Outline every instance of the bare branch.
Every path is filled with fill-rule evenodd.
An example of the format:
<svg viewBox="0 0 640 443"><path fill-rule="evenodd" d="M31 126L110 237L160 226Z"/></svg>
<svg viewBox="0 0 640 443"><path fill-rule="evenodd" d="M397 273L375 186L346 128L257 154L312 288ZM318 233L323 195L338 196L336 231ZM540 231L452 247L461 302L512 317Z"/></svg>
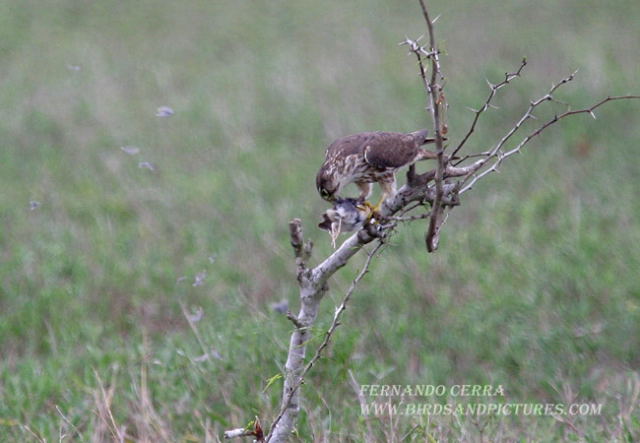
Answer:
<svg viewBox="0 0 640 443"><path fill-rule="evenodd" d="M603 99L588 108L577 110L570 110L555 116L530 134L520 143L514 148L504 154L505 158L517 152L533 138L537 136L548 127L556 123L562 119L571 116L586 113L590 114L595 119L595 115L593 111L602 105L609 102L613 101L633 99L640 99L640 95L627 95L623 96L610 96Z"/></svg>
<svg viewBox="0 0 640 443"><path fill-rule="evenodd" d="M299 281L302 279L307 270L307 262L311 254L313 246L313 242L304 242L301 219L295 218L289 224L291 242L296 260L297 272L297 276Z"/></svg>
<svg viewBox="0 0 640 443"><path fill-rule="evenodd" d="M547 93L536 100L530 102L530 105L513 127L505 134L493 148L488 151L488 155L474 163L469 169L468 176L464 178L462 184L468 183L472 186L466 186L461 188L461 193L470 189L477 180L489 173L497 170L501 163L504 157L502 150L504 146L510 139L524 124L529 119L534 119L533 112L537 107L546 102L554 100L553 94L557 89L573 80L577 71L563 79L557 84L553 85ZM492 159L496 159L488 170L479 174L475 174Z"/></svg>
<svg viewBox="0 0 640 443"><path fill-rule="evenodd" d="M490 155L490 151L479 152L481 153L470 154L466 155L458 160L454 163L453 162L453 166L457 166L461 164L470 159L477 158L489 157Z"/></svg>
<svg viewBox="0 0 640 443"><path fill-rule="evenodd" d="M442 201L444 194L444 172L445 168L443 138L443 130L446 134L447 129L442 125L441 118L441 113L446 107L446 100L443 91L443 86L437 82L442 79L438 50L435 39L434 27L424 0L419 1L427 27L429 36L429 58L431 62L431 76L427 85L427 91L429 95L430 105L430 110L434 126L435 140L437 156L437 165L435 173L435 187L436 191L426 236L426 246L428 251L432 252L436 250L439 242L439 226L442 220Z"/></svg>
<svg viewBox="0 0 640 443"><path fill-rule="evenodd" d="M316 350L314 355L297 375L294 383L286 389L280 411L273 423L271 432L266 441L272 440L279 441L287 437L293 426L292 422L288 422L281 426L281 422L295 397L299 388L304 382L304 378L313 366L320 358L323 352L329 344L335 330L340 324L340 319L352 295L360 281L368 271L371 261L377 252L381 249L384 243L380 241L368 254L365 263L357 276L352 282L341 303L336 310L333 320L322 342ZM291 420L290 416L286 419Z"/></svg>
<svg viewBox="0 0 640 443"><path fill-rule="evenodd" d="M421 206L425 206L424 205L423 203L418 201L419 202L416 202L403 208L402 209L400 212L400 216L404 215L410 212L414 209Z"/></svg>
<svg viewBox="0 0 640 443"><path fill-rule="evenodd" d="M471 110L476 114L469 129L461 141L451 155L453 157L459 152L473 133L481 115L490 107L492 106L491 103L498 90L507 85L515 78L520 77L522 71L527 64L526 58L523 59L518 69L514 72L505 74L504 80L494 86L488 82L490 86L490 92L482 107L477 110Z"/></svg>
<svg viewBox="0 0 640 443"><path fill-rule="evenodd" d="M246 437L255 437L255 442L262 443L264 442L264 435L259 418L256 415L253 425L253 429L242 428L238 428L230 430L224 432L224 438L227 439Z"/></svg>
<svg viewBox="0 0 640 443"><path fill-rule="evenodd" d="M224 438L227 439L246 437L254 436L254 435L253 431L245 429L246 428L237 428L235 429L229 430L224 432Z"/></svg>
<svg viewBox="0 0 640 443"><path fill-rule="evenodd" d="M286 318L290 320L294 325L295 327L299 329L304 327L304 325L298 321L297 317L296 317L289 311L287 311L286 316Z"/></svg>
<svg viewBox="0 0 640 443"><path fill-rule="evenodd" d="M359 273L352 282L340 304L336 310L331 326L327 331L324 339L320 346L318 347L314 356L308 363L303 371L302 377L306 374L320 357L323 351L327 346L336 328L340 325L339 321L343 312L346 310L346 307L357 285L362 279L368 271L371 262L376 253L385 245L381 241L367 254L367 258Z"/></svg>
<svg viewBox="0 0 640 443"><path fill-rule="evenodd" d="M589 114L593 116L593 111L604 104L613 101L635 99L640 99L640 95L626 95L622 96L610 96L603 99L588 108L577 110L570 110L558 115L556 115L528 135L512 149L501 154L500 156L496 157L496 150L492 151L492 157L497 159L490 167L475 175L471 175L480 168L476 167L470 169L474 169L467 178L469 182L458 192L461 194L470 190L477 181L492 172L495 172L504 159L520 152L522 147L529 143L532 139L539 135L546 129L564 118L580 114ZM536 101L531 103L528 113L540 103L545 100L549 100L546 96ZM569 81L569 76L560 83L552 88L553 91L561 85ZM512 135L518 129L514 126L508 133ZM477 162L483 162L480 167L484 165L483 159ZM524 120L520 119L519 123Z"/></svg>
<svg viewBox="0 0 640 443"><path fill-rule="evenodd" d="M554 99L552 94L560 87L574 80L577 70L570 75L562 80L557 84L552 86L548 93L534 101L531 102L527 110L518 121L507 133L491 151L490 150L492 156L499 152L510 138L519 130L526 120L533 118L533 111L544 102L553 101Z"/></svg>
<svg viewBox="0 0 640 443"><path fill-rule="evenodd" d="M403 222L407 222L424 219L428 218L431 216L431 212L427 212L419 215L409 216L394 216L390 218L391 220L396 221Z"/></svg>
<svg viewBox="0 0 640 443"><path fill-rule="evenodd" d="M298 259L302 259L304 257L303 250L303 245L304 243L301 222L302 221L298 218L292 220L289 224L291 241L292 246L294 250L295 257Z"/></svg>
<svg viewBox="0 0 640 443"><path fill-rule="evenodd" d="M401 41L400 45L408 45L412 53L416 56L419 68L420 75L426 92L428 90L429 85L426 74L426 70L422 59L423 55L428 56L429 53L425 51L423 47L418 44L418 42L422 37L422 36L415 40L407 38L402 42Z"/></svg>

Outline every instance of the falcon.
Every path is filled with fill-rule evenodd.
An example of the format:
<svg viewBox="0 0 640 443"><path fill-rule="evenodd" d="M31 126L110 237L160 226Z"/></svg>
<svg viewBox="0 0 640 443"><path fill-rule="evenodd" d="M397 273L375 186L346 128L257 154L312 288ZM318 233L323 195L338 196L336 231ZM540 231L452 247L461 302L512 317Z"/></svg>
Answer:
<svg viewBox="0 0 640 443"><path fill-rule="evenodd" d="M317 190L322 198L332 202L339 198L338 193L346 186L351 183L355 183L361 192L357 199L364 204L372 192L372 185L375 181L380 185L382 192L381 200L372 210L377 211L385 200L395 194L396 190L395 172L420 160L437 158L437 154L422 148L422 145L435 142L433 138L428 138L428 130L422 130L409 133L385 132L365 132L346 136L336 140L327 147L325 160L317 174L316 181Z"/></svg>

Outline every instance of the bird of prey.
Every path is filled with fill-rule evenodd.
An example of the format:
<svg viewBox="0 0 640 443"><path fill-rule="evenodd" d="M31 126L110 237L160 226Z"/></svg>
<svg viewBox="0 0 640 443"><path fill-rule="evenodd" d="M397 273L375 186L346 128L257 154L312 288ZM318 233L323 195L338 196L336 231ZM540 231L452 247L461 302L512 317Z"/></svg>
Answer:
<svg viewBox="0 0 640 443"><path fill-rule="evenodd" d="M361 191L358 201L365 203L372 190L372 183L377 182L383 190L380 202L374 207L374 211L378 210L384 201L395 194L396 190L395 172L401 168L412 164L420 160L437 158L437 154L422 148L422 145L435 142L433 138L428 138L428 130L421 130L409 133L383 132L365 132L342 137L330 144L326 151L326 157L316 177L316 183L317 189L323 199L330 201L334 201L339 198L338 193L346 186L351 183L355 183Z"/></svg>

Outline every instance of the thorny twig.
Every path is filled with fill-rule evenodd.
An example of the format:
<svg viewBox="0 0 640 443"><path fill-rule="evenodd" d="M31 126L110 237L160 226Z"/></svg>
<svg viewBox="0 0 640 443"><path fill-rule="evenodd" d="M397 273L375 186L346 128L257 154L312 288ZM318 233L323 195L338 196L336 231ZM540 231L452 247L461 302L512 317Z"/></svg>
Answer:
<svg viewBox="0 0 640 443"><path fill-rule="evenodd" d="M535 118L531 112L544 102L553 101L557 101L552 94L561 86L573 80L575 77L576 71L556 85L554 85L548 93L536 100L531 102L527 110L517 122L498 143L493 149L489 151L489 155L475 163L463 180L459 194L463 194L472 188L475 183L482 178L490 173L495 172L505 159L515 154L520 152L521 148L527 144L534 138L539 135L547 128L561 120L569 116L588 113L595 119L594 110L606 103L612 101L632 99L640 99L640 95L609 96L603 99L589 107L577 110L568 110L550 119L528 135L513 148L505 152L502 149L507 141L519 130L526 120ZM480 173L476 174L483 166L487 165L490 160L494 160L489 168L485 169Z"/></svg>
<svg viewBox="0 0 640 443"><path fill-rule="evenodd" d="M490 88L490 92L482 107L476 110L472 109L475 114L472 124L462 140L454 150L451 155L453 157L459 152L473 133L481 115L492 106L491 103L498 90L507 85L515 78L519 77L522 71L527 64L526 58L523 59L518 69L514 72L510 73L506 73L504 78L500 83L494 84L490 83L487 79L487 82Z"/></svg>
<svg viewBox="0 0 640 443"><path fill-rule="evenodd" d="M431 216L431 212L427 212L422 214L410 216L396 216L390 217L390 220L401 222L407 222L425 219L430 217Z"/></svg>
<svg viewBox="0 0 640 443"><path fill-rule="evenodd" d="M441 123L441 112L447 108L445 96L443 92L442 76L437 45L435 40L434 23L431 19L424 0L419 1L428 30L430 47L429 54L429 58L431 62L431 76L427 88L430 99L430 112L432 117L434 128L437 157L437 163L435 177L435 185L436 191L428 227L425 240L427 249L430 253L437 249L439 241L439 229L443 214L444 208L442 204L442 200L444 195L444 173L445 167L444 158L443 133L447 132L447 127Z"/></svg>

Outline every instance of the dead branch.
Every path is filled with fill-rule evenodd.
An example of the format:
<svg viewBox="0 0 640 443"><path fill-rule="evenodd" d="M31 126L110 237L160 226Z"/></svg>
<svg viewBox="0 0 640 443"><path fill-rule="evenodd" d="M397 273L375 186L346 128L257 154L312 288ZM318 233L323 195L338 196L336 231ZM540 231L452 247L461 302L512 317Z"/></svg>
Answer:
<svg viewBox="0 0 640 443"><path fill-rule="evenodd" d="M289 227L292 247L293 247L296 260L297 274L298 281L303 278L303 274L307 271L307 262L311 254L313 246L313 242L305 242L303 238L301 220L297 218L290 222Z"/></svg>
<svg viewBox="0 0 640 443"><path fill-rule="evenodd" d="M321 357L323 352L329 344L332 337L335 331L340 324L340 319L357 285L367 272L371 262L376 253L380 250L384 243L380 242L368 253L365 263L357 276L352 282L341 303L336 309L333 320L329 328L326 332L323 340L316 350L314 355L297 375L295 380L285 391L281 409L278 415L274 420L272 433L267 437L267 441L280 441L288 436L293 426L292 419L295 419L297 412L287 414L294 396L297 396L298 389L304 382L304 378L314 365Z"/></svg>
<svg viewBox="0 0 640 443"><path fill-rule="evenodd" d="M243 428L238 428L230 430L224 432L224 438L229 439L243 437L255 437L254 441L260 443L264 443L264 435L259 418L255 416L255 420L253 422L253 429Z"/></svg>
<svg viewBox="0 0 640 443"><path fill-rule="evenodd" d="M500 151L508 139L515 134L522 125L524 121L533 117L532 111L543 102L555 100L551 93L531 102L529 107L520 119L490 152L489 156L478 161L469 167L469 171L463 180L459 194L463 194L471 189L477 181L489 174L496 171L505 159L521 151L521 148L527 144L534 138L541 134L544 130L565 118L570 116L588 113L595 119L594 110L606 103L619 100L640 99L640 95L609 96L586 108L578 110L568 110L550 119L528 135L511 150L504 152ZM562 80L559 84L552 87L551 91L555 91L558 87L572 80L575 76L575 72L568 77ZM476 174L476 173L491 160L493 160L489 167L481 172Z"/></svg>
<svg viewBox="0 0 640 443"><path fill-rule="evenodd" d="M522 71L528 63L524 57L518 69L512 73L505 73L505 77L501 82L494 85L487 80L487 82L490 88L490 92L482 107L476 110L469 108L476 114L469 129L461 141L451 154L452 157L456 155L463 147L469 138L474 132L481 115L492 106L491 103L498 90L509 84L514 79L520 76ZM459 162L460 163L471 156L468 156ZM476 155L483 155L481 153Z"/></svg>
<svg viewBox="0 0 640 443"><path fill-rule="evenodd" d="M243 437L249 437L254 436L254 435L253 431L245 429L246 428L235 428L237 429L228 430L224 432L224 437L225 439L229 439Z"/></svg>
<svg viewBox="0 0 640 443"><path fill-rule="evenodd" d="M428 31L429 37L429 49L428 56L431 62L431 75L427 87L427 91L429 95L430 111L434 127L436 151L437 153L437 164L435 174L435 198L432 207L431 215L425 239L427 249L430 253L436 250L438 246L439 240L440 223L442 222L443 210L442 200L444 195L444 174L445 166L444 157L443 134L447 132L447 128L441 123L441 113L447 106L445 97L443 90L442 77L438 50L435 38L434 27L434 23L431 19L424 0L419 0Z"/></svg>
<svg viewBox="0 0 640 443"><path fill-rule="evenodd" d="M391 220L396 221L403 222L407 222L424 219L428 218L431 216L431 212L421 214L412 216L394 216L390 217Z"/></svg>

